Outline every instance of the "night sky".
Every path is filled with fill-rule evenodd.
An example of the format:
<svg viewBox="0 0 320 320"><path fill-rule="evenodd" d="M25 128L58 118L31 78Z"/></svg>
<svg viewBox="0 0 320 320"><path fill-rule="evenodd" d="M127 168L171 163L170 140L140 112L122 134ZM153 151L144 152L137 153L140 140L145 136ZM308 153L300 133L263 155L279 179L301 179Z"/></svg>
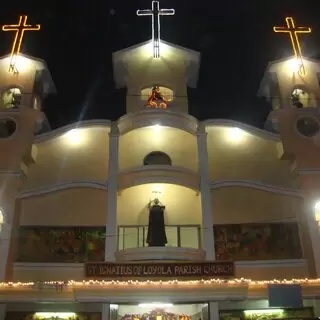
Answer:
<svg viewBox="0 0 320 320"><path fill-rule="evenodd" d="M285 17L289 15L294 17L297 25L311 26L313 30L312 35L302 35L303 55L312 58L320 58L320 0L312 0L160 0L160 8L175 8L177 15L162 18L161 36L163 40L198 51L202 52L200 75L197 89L190 89L188 93L190 113L201 120L208 118L224 118L238 120L261 128L271 108L264 100L256 97L260 82L268 62L292 55L289 38L283 34L275 34L272 29L273 25L285 25ZM41 24L41 32L27 32L24 40L22 52L46 60L59 94L47 98L44 104L44 110L53 128L86 119L108 119L115 120L125 113L125 89L116 90L113 83L112 64L112 52L146 41L151 37L151 20L147 17L136 17L136 10L150 8L152 0L38 0L25 1L15 0L6 3L0 13L0 24L16 23L20 14L28 14L30 24ZM13 36L12 32L1 32L0 54L4 55L10 52Z"/></svg>

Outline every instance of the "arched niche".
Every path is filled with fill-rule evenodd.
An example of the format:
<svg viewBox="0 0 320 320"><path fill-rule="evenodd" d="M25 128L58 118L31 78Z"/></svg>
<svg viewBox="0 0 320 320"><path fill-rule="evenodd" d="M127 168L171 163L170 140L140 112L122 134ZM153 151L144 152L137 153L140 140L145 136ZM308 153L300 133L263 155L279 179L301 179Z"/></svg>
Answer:
<svg viewBox="0 0 320 320"><path fill-rule="evenodd" d="M170 166L172 165L172 161L170 157L165 153L160 151L154 151L146 155L143 161L143 165L145 166L156 165L166 165Z"/></svg>
<svg viewBox="0 0 320 320"><path fill-rule="evenodd" d="M315 102L315 100L313 94L309 92L309 91L302 87L298 87L294 88L291 94L291 101L293 106L297 108L312 108L316 107Z"/></svg>
<svg viewBox="0 0 320 320"><path fill-rule="evenodd" d="M17 108L20 106L22 97L22 93L20 89L20 88L13 86L11 87L6 89L2 91L1 95L1 99L0 106L3 108L8 109Z"/></svg>
<svg viewBox="0 0 320 320"><path fill-rule="evenodd" d="M171 101L174 99L174 94L172 90L170 88L162 86L158 86L160 90L161 93L166 100ZM140 96L141 100L146 101L147 101L151 93L154 86L148 86L148 87L141 89Z"/></svg>

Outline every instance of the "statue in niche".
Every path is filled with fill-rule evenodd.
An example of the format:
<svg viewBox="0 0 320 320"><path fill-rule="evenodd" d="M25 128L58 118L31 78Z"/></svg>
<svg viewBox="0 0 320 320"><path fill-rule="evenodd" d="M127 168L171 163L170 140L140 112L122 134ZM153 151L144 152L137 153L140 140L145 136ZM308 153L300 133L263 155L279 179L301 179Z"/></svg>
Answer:
<svg viewBox="0 0 320 320"><path fill-rule="evenodd" d="M164 212L165 206L163 206L160 202L158 198L156 198L148 204L149 212L149 221L148 226L147 239L146 241L150 247L161 247L166 245L167 243L167 239L165 229L164 216Z"/></svg>
<svg viewBox="0 0 320 320"><path fill-rule="evenodd" d="M146 106L152 108L159 108L166 109L167 107L167 102L169 102L169 100L165 99L162 94L160 90L159 86L155 86L153 87L147 102Z"/></svg>
<svg viewBox="0 0 320 320"><path fill-rule="evenodd" d="M4 108L8 109L15 108L19 107L21 102L21 92L19 88L11 88L2 93L2 103L4 107Z"/></svg>
<svg viewBox="0 0 320 320"><path fill-rule="evenodd" d="M294 107L299 108L303 108L303 105L300 100L299 94L293 93L291 97L292 103Z"/></svg>

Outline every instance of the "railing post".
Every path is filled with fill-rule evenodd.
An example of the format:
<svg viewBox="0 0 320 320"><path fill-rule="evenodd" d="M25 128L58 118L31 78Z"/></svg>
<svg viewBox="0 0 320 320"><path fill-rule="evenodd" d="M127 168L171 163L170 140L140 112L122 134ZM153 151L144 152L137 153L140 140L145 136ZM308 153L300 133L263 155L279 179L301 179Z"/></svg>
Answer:
<svg viewBox="0 0 320 320"><path fill-rule="evenodd" d="M177 226L177 241L178 247L181 247L181 231L180 233L181 229L181 226Z"/></svg>

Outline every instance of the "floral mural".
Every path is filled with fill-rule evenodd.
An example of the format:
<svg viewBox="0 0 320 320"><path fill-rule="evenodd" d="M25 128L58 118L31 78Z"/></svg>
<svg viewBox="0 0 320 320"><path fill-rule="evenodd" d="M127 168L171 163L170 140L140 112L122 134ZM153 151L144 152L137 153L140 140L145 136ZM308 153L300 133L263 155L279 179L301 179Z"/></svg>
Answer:
<svg viewBox="0 0 320 320"><path fill-rule="evenodd" d="M219 225L214 227L215 242L217 259L220 260L231 260L235 261L248 260L262 260L285 259L297 259L302 258L302 252L299 235L298 225L295 223L271 223L267 224L247 224Z"/></svg>
<svg viewBox="0 0 320 320"><path fill-rule="evenodd" d="M5 320L101 320L102 318L101 313L96 312L96 313L83 312L81 313L75 313L74 315L67 317L62 312L62 314L58 312L47 312L43 315L40 314L42 313L28 312L8 312L7 311Z"/></svg>
<svg viewBox="0 0 320 320"><path fill-rule="evenodd" d="M177 314L165 311L166 310L160 309L156 309L149 312L141 314L127 314L122 317L121 320L159 320L157 319L166 320L191 320L191 316L184 314Z"/></svg>
<svg viewBox="0 0 320 320"><path fill-rule="evenodd" d="M24 227L20 227L18 247L16 261L19 262L52 262L75 263L80 263L90 261L104 261L105 245L105 227Z"/></svg>
<svg viewBox="0 0 320 320"><path fill-rule="evenodd" d="M296 320L301 319L301 320L310 318L309 319L314 317L313 308L309 307L304 308L293 309L280 309L280 312L264 312L260 312L257 309L256 312L250 312L250 314L246 314L244 311L240 310L221 311L219 312L220 320L262 320L285 319L292 319Z"/></svg>

